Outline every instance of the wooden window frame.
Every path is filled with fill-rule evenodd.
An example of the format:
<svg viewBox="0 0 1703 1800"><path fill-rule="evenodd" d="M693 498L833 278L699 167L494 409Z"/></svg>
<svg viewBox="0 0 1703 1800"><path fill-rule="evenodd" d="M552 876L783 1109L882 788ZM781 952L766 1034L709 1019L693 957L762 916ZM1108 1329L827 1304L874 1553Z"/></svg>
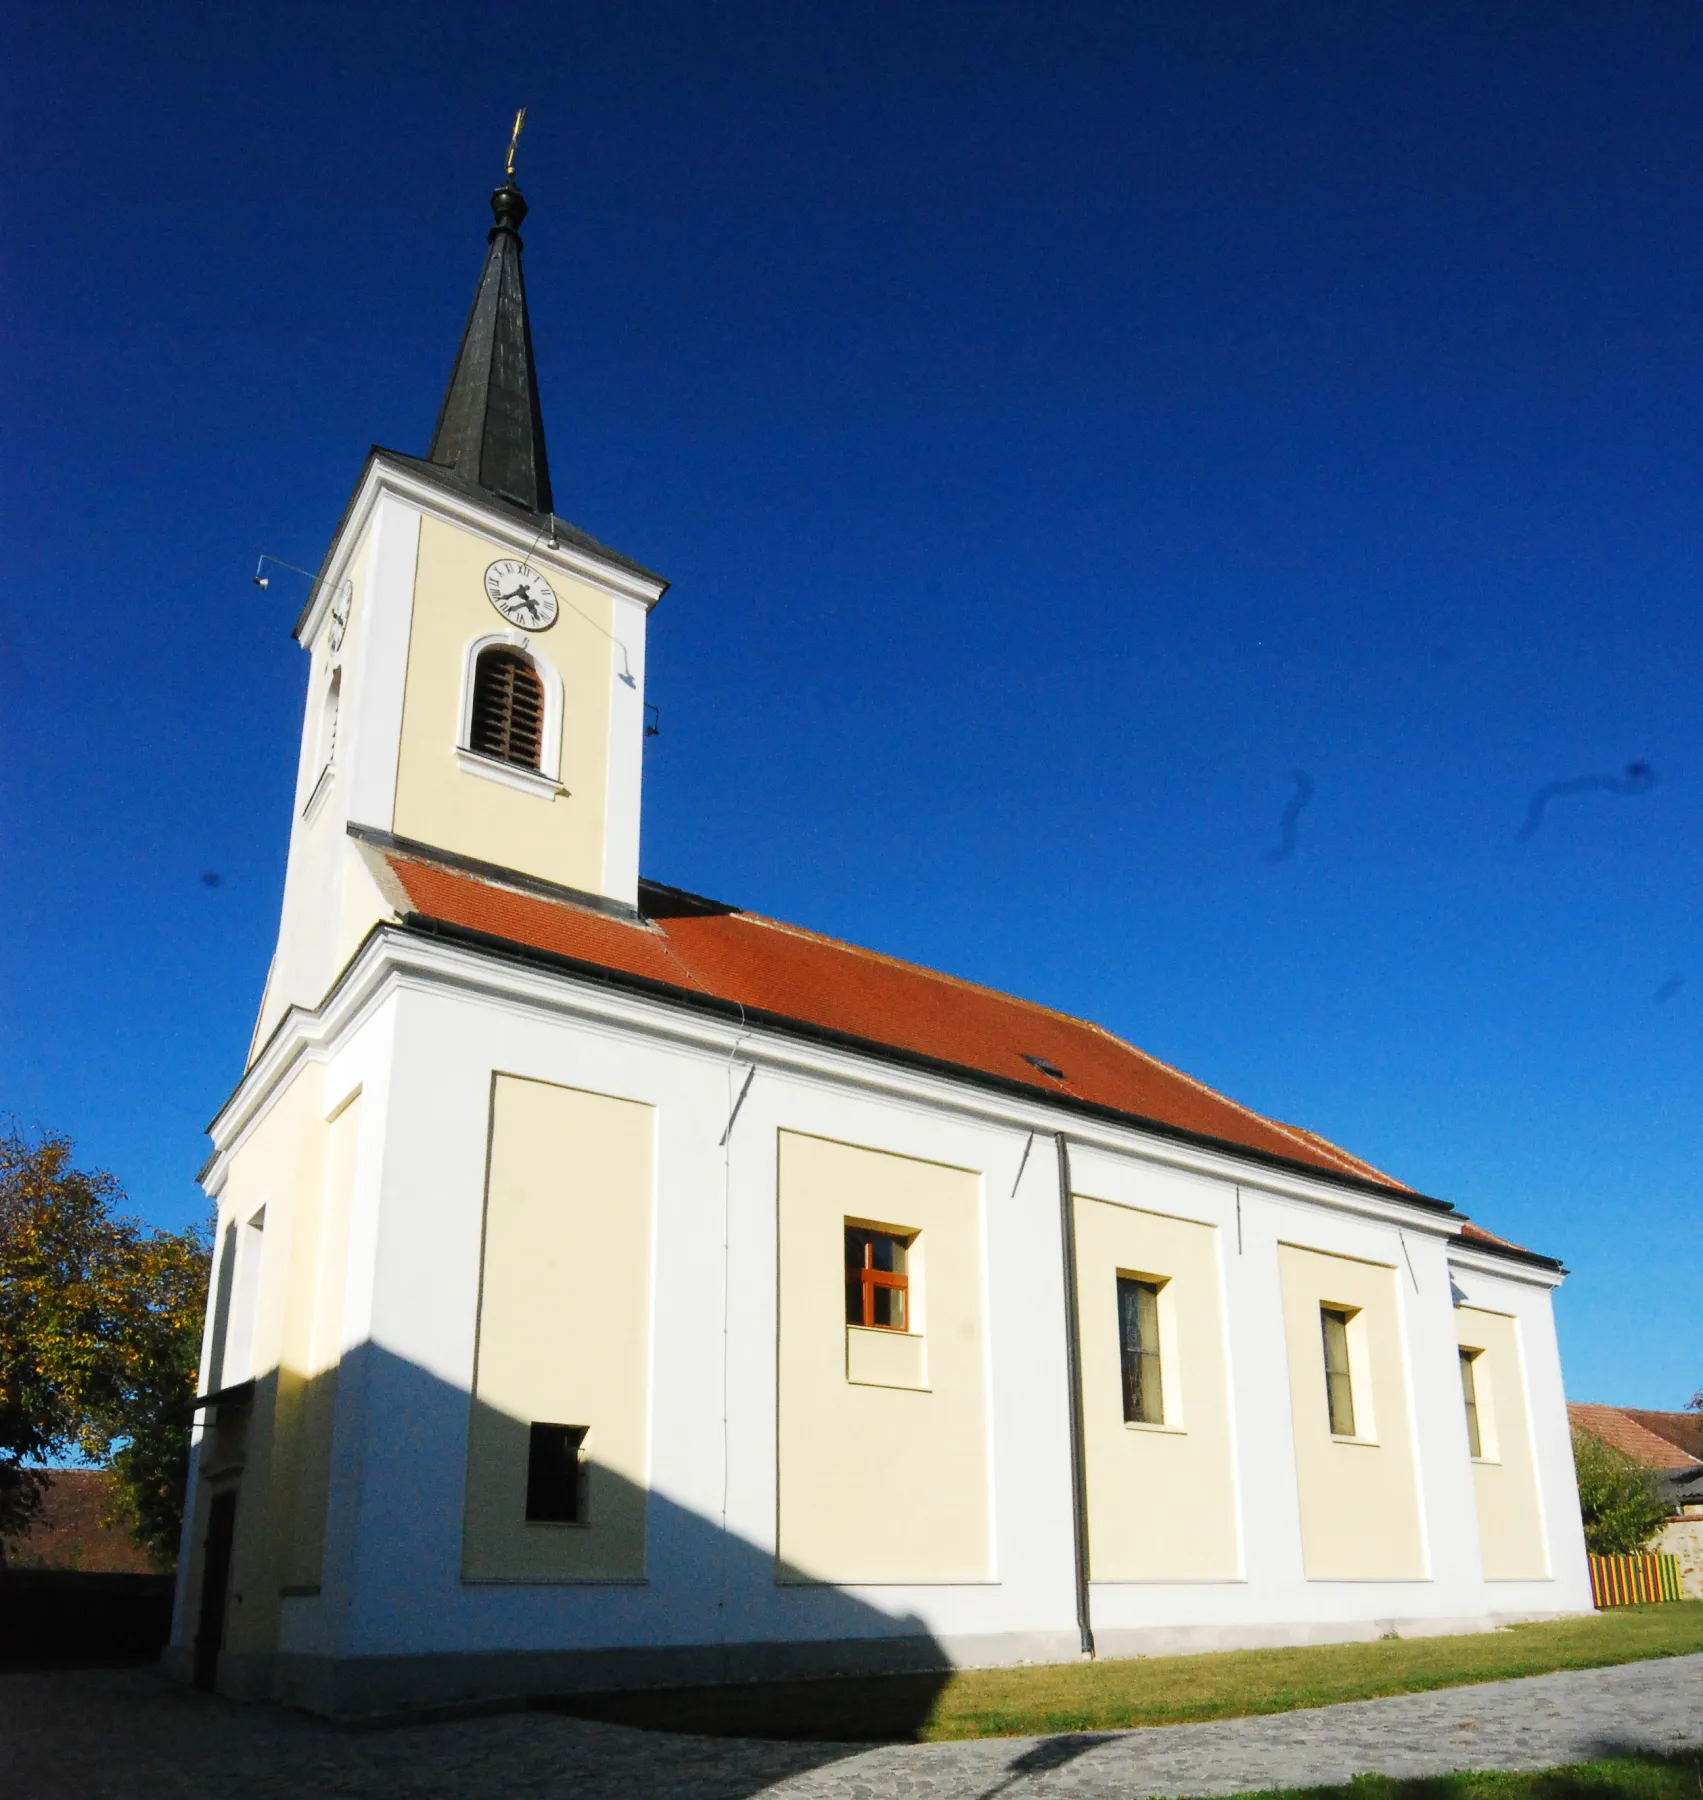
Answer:
<svg viewBox="0 0 1703 1800"><path fill-rule="evenodd" d="M879 1237L891 1240L907 1259L917 1234L874 1226L860 1225L847 1221L845 1227L847 1239L855 1231L863 1236L861 1262L855 1263L848 1258L845 1265L846 1284L848 1291L854 1276L858 1278L861 1297L861 1318L851 1319L849 1304L846 1323L868 1329L910 1333L912 1314L909 1272L884 1271L873 1267L874 1239ZM878 1289L900 1294L903 1319L899 1325L875 1319L875 1294Z"/></svg>

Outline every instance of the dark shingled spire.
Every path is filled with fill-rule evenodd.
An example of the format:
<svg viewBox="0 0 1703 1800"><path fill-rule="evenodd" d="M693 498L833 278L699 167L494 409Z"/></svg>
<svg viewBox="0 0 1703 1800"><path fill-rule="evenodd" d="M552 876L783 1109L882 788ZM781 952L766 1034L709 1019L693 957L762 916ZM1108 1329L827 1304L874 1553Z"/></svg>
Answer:
<svg viewBox="0 0 1703 1800"><path fill-rule="evenodd" d="M539 514L552 514L553 505L521 264L522 241L517 232L528 208L511 175L490 197L496 223L488 235L489 251L428 452L428 461L448 467L491 492Z"/></svg>

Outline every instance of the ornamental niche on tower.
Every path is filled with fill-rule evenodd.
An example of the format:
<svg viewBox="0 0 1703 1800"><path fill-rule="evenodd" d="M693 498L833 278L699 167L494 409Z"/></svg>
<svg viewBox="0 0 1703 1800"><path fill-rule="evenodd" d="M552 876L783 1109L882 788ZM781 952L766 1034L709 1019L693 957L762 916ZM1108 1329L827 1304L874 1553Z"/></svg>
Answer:
<svg viewBox="0 0 1703 1800"><path fill-rule="evenodd" d="M630 913L637 906L646 618L667 582L555 516L522 268L521 226L528 206L511 176L492 195L488 251L426 458L374 447L325 558L295 634L312 658L280 937L254 1039L257 1050L290 1005L315 1006L372 923L392 911L358 846L402 838L550 883Z"/></svg>

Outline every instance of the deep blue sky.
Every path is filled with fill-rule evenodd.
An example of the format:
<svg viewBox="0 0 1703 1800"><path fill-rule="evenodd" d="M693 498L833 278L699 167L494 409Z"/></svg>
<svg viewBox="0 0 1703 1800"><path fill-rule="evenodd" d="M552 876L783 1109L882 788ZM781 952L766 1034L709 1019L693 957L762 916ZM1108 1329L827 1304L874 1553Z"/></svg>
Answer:
<svg viewBox="0 0 1703 1800"><path fill-rule="evenodd" d="M13 6L4 29L8 357L0 551L0 1109L71 1134L159 1222L196 1217L203 1125L237 1079L275 929L306 661L289 638L299 588L249 585L259 551L314 565L371 442L423 450L472 290L510 114L526 103L527 269L559 511L675 580L652 622L645 872L1087 1014L1250 1104L1317 1129L1573 1269L1558 1306L1574 1397L1677 1407L1703 1379L1699 542L1703 512L1703 10L1688 4L766 5ZM1535 789L1645 759L1654 790L1557 797L1529 840L1516 835ZM1314 780L1290 859L1270 862L1297 768Z"/></svg>

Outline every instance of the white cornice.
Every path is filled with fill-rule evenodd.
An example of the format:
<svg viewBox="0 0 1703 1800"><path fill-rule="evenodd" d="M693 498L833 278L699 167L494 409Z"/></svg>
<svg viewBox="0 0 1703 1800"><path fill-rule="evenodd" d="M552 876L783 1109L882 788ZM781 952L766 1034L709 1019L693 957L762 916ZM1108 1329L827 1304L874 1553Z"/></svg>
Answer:
<svg viewBox="0 0 1703 1800"><path fill-rule="evenodd" d="M1077 1148L1139 1158L1197 1175L1443 1239L1452 1238L1463 1221L1394 1196L1365 1192L1198 1145L1052 1107L1044 1099L1002 1095L941 1074L915 1070L874 1055L805 1040L766 1026L750 1026L546 967L513 963L461 946L383 925L376 927L318 1010L293 1009L281 1022L262 1054L208 1128L216 1146L203 1178L210 1189L222 1178L221 1165L258 1121L302 1058L326 1059L392 992L453 992L520 1012L570 1017L594 1029L638 1034L725 1061L733 1054L773 1072L826 1081L913 1107L949 1112L1019 1132L1065 1133ZM1554 1286L1550 1273L1491 1256L1469 1266Z"/></svg>
<svg viewBox="0 0 1703 1800"><path fill-rule="evenodd" d="M666 589L665 581L643 577L586 549L558 540L556 545L498 509L457 494L395 465L380 452L371 455L326 559L323 573L295 636L305 646L312 644L338 584L349 573L350 562L374 508L386 496L397 498L423 514L478 532L502 549L513 552L547 570L553 569L588 582L617 597L652 607Z"/></svg>
<svg viewBox="0 0 1703 1800"><path fill-rule="evenodd" d="M1565 1278L1562 1270L1529 1263L1520 1258L1498 1254L1493 1251L1470 1248L1467 1243L1451 1243L1448 1252L1449 1268L1500 1280L1512 1280L1547 1289L1557 1288Z"/></svg>

